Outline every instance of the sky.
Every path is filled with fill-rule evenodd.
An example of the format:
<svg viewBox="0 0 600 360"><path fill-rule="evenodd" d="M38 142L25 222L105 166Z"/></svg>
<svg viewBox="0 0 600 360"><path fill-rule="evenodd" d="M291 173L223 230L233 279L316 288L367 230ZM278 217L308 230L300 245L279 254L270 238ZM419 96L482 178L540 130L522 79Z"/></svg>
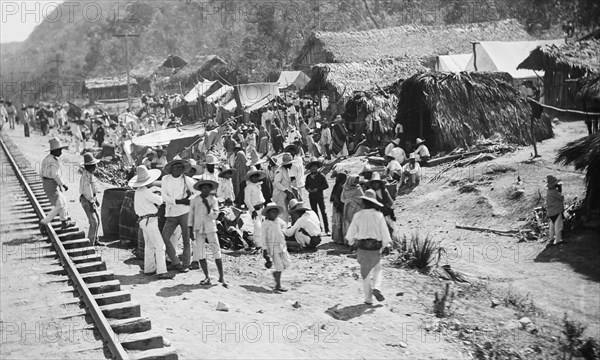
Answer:
<svg viewBox="0 0 600 360"><path fill-rule="evenodd" d="M44 17L51 15L53 11L62 1L56 0L52 1L46 0L0 0L0 43L15 42L25 41L29 35L33 32L34 28L43 21Z"/></svg>

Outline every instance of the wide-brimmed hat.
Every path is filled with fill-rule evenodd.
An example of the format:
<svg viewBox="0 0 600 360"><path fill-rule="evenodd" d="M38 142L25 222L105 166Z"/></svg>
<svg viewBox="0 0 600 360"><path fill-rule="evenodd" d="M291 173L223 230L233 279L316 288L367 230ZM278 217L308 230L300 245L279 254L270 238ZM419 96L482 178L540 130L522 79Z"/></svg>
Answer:
<svg viewBox="0 0 600 360"><path fill-rule="evenodd" d="M300 211L305 211L312 210L303 202L298 202L292 209L291 207L289 211L288 209L288 213L294 213Z"/></svg>
<svg viewBox="0 0 600 360"><path fill-rule="evenodd" d="M364 175L366 173L372 173L374 171L372 166L368 164L365 164L362 170L359 174L360 175Z"/></svg>
<svg viewBox="0 0 600 360"><path fill-rule="evenodd" d="M291 199L288 204L288 210L292 210L293 209L300 204L303 204L303 202L296 199Z"/></svg>
<svg viewBox="0 0 600 360"><path fill-rule="evenodd" d="M158 146L154 149L157 153L158 151L165 152L165 148L161 146Z"/></svg>
<svg viewBox="0 0 600 360"><path fill-rule="evenodd" d="M281 158L282 159L281 166L289 165L289 164L293 163L293 158L290 153L284 152Z"/></svg>
<svg viewBox="0 0 600 360"><path fill-rule="evenodd" d="M55 137L50 139L49 140L49 151L51 151L61 149L66 149L70 146L66 145L62 145L59 138Z"/></svg>
<svg viewBox="0 0 600 360"><path fill-rule="evenodd" d="M212 180L206 179L199 179L194 185L194 189L199 191L201 186L207 184L211 185L213 190L214 190L218 187L218 183Z"/></svg>
<svg viewBox="0 0 600 360"><path fill-rule="evenodd" d="M224 164L221 169L220 174L219 172L219 177L224 177L227 173L232 174L236 172L237 170L233 168L229 168L231 167L227 164Z"/></svg>
<svg viewBox="0 0 600 360"><path fill-rule="evenodd" d="M83 156L84 161L82 165L86 166L90 165L94 165L100 162L98 159L94 158L93 154L88 152L85 152Z"/></svg>
<svg viewBox="0 0 600 360"><path fill-rule="evenodd" d="M378 172L374 172L372 176L368 183L371 184L375 182L379 182L383 184L387 183L386 182L385 180L381 179L381 177L379 173Z"/></svg>
<svg viewBox="0 0 600 360"><path fill-rule="evenodd" d="M129 181L128 185L133 188L138 188L152 183L158 179L161 175L161 170L157 169L153 169L149 170L146 166L141 165L136 168L136 175Z"/></svg>
<svg viewBox="0 0 600 360"><path fill-rule="evenodd" d="M370 189L366 191L365 190L365 195L360 197L360 199L369 201L374 204L379 206L383 206L377 199L377 197L375 191L375 190Z"/></svg>
<svg viewBox="0 0 600 360"><path fill-rule="evenodd" d="M549 189L554 187L557 185L562 185L562 181L554 176L552 175L548 175L547 178L547 188L549 188Z"/></svg>
<svg viewBox="0 0 600 360"><path fill-rule="evenodd" d="M250 152L250 159L247 164L247 166L254 166L266 162L266 160L260 158L258 153L256 149L252 149Z"/></svg>
<svg viewBox="0 0 600 360"><path fill-rule="evenodd" d="M192 166L189 161L180 159L176 159L178 160L173 160L165 165L164 168L165 173L170 174L171 174L172 170L172 167L176 165L183 165L184 167L184 171L182 172L186 173L190 170Z"/></svg>
<svg viewBox="0 0 600 360"><path fill-rule="evenodd" d="M317 157L312 157L309 162L306 164L306 168L309 169L314 165L318 165L316 166L319 167L319 168L323 166L323 161L320 159L315 158Z"/></svg>
<svg viewBox="0 0 600 360"><path fill-rule="evenodd" d="M216 156L212 154L209 153L206 157L204 164L207 165L215 165L219 163L219 162Z"/></svg>
<svg viewBox="0 0 600 360"><path fill-rule="evenodd" d="M425 142L425 140L418 138L416 140L416 144L417 146Z"/></svg>
<svg viewBox="0 0 600 360"><path fill-rule="evenodd" d="M280 214L281 213L284 212L284 208L280 206L275 203L271 202L272 203L267 204L265 208L262 211L262 215L265 216L266 216L267 212L273 209L278 209Z"/></svg>
<svg viewBox="0 0 600 360"><path fill-rule="evenodd" d="M396 145L399 145L401 141L399 138L394 138L396 139L391 140L391 144L392 143Z"/></svg>
<svg viewBox="0 0 600 360"><path fill-rule="evenodd" d="M247 178L249 179L254 175L259 175L261 180L265 178L266 178L266 174L264 171L258 170L257 170L255 166L251 166L247 174Z"/></svg>
<svg viewBox="0 0 600 360"><path fill-rule="evenodd" d="M409 156L409 160L416 160L416 157L414 153L411 153Z"/></svg>
<svg viewBox="0 0 600 360"><path fill-rule="evenodd" d="M149 148L145 153L144 156L149 156L147 155L153 154L155 156L157 155L156 152Z"/></svg>
<svg viewBox="0 0 600 360"><path fill-rule="evenodd" d="M289 150L294 150L296 154L298 154L300 153L299 148L299 146L295 144L288 144L284 149L284 151L290 153L291 151Z"/></svg>

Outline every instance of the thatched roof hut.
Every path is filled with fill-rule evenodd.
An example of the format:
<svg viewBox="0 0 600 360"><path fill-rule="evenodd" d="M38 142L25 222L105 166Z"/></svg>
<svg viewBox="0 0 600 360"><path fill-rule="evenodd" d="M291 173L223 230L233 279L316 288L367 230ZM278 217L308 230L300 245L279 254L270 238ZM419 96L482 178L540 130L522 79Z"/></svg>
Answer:
<svg viewBox="0 0 600 360"><path fill-rule="evenodd" d="M211 71L215 66L222 65L226 65L226 63L223 59L216 55L198 55L192 59L189 63L174 74L169 80L175 83L181 83L184 88L191 88L204 79L213 79L214 76Z"/></svg>
<svg viewBox="0 0 600 360"><path fill-rule="evenodd" d="M404 126L404 141L414 144L416 137L425 138L431 150L452 150L458 147L466 147L472 145L480 137L490 137L495 134L501 135L505 141L521 145L531 144L532 140L530 123L532 111L529 103L512 84L512 77L506 73L464 72L452 73L428 72L415 75L402 83L400 87L398 110L396 121ZM547 119L534 121L535 137L538 141L552 137L551 122Z"/></svg>
<svg viewBox="0 0 600 360"><path fill-rule="evenodd" d="M579 98L585 101L587 100L592 101L600 101L600 74L595 75L584 77L579 79L577 85L578 90L577 94Z"/></svg>
<svg viewBox="0 0 600 360"><path fill-rule="evenodd" d="M345 97L352 97L354 92L386 87L401 79L405 79L419 72L427 70L419 61L413 58L398 58L392 59L372 60L360 63L336 63L320 64L313 66L309 75L311 80L304 88L305 91L323 91L338 99Z"/></svg>
<svg viewBox="0 0 600 360"><path fill-rule="evenodd" d="M118 76L86 79L84 83L84 91L90 100L112 100L127 99L127 75L120 75ZM130 77L131 93L135 93L135 86L137 86L136 78Z"/></svg>
<svg viewBox="0 0 600 360"><path fill-rule="evenodd" d="M438 55L457 54L472 52L472 41L506 41L533 40L534 38L527 33L524 26L515 19L468 24L434 25L408 25L390 28L348 32L331 32L317 31L308 39L295 60L293 65L296 70L305 70L318 63L345 63L362 62L375 59L405 57L406 56L429 60Z"/></svg>
<svg viewBox="0 0 600 360"><path fill-rule="evenodd" d="M561 163L567 165L573 165L576 170L584 171L587 170L586 177L587 188L586 199L588 214L591 209L596 208L600 208L600 133L597 133L569 143L558 151L556 159L556 163Z"/></svg>
<svg viewBox="0 0 600 360"><path fill-rule="evenodd" d="M537 48L518 66L518 69L545 70L544 85L545 103L551 105L566 108L580 108L581 104L576 95L577 90L575 81L569 81L593 74L600 74L600 40L590 40L559 45L544 45Z"/></svg>

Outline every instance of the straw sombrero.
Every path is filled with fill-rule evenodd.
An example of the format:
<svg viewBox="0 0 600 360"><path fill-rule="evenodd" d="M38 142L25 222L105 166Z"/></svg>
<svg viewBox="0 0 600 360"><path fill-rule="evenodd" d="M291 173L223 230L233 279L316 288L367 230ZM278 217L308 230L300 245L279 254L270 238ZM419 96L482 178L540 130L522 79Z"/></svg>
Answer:
<svg viewBox="0 0 600 360"><path fill-rule="evenodd" d="M230 168L230 166L226 164L221 168L221 170L218 176L220 177L224 177L225 175L229 173L232 174L236 172L237 170L233 168Z"/></svg>
<svg viewBox="0 0 600 360"><path fill-rule="evenodd" d="M375 182L380 182L382 185L386 183L386 181L382 179L381 178L380 174L377 172L375 172L372 176L368 183L370 185Z"/></svg>
<svg viewBox="0 0 600 360"><path fill-rule="evenodd" d="M273 209L278 209L280 214L281 213L284 212L284 208L272 202L272 203L267 204L266 206L262 211L262 215L265 216L266 216L267 212Z"/></svg>
<svg viewBox="0 0 600 360"><path fill-rule="evenodd" d="M212 180L204 179L199 179L194 185L194 189L199 191L201 186L207 184L211 185L211 186L213 190L217 188L218 187L218 183Z"/></svg>
<svg viewBox="0 0 600 360"><path fill-rule="evenodd" d="M308 208L304 202L298 202L298 204L288 211L289 214L304 210L305 211L311 210L309 207Z"/></svg>
<svg viewBox="0 0 600 360"><path fill-rule="evenodd" d="M416 144L417 146L425 142L426 141L420 138L417 138L416 140Z"/></svg>
<svg viewBox="0 0 600 360"><path fill-rule="evenodd" d="M247 166L254 166L266 162L266 160L262 159L260 159L259 155L256 149L252 149L250 153L250 159L247 164Z"/></svg>
<svg viewBox="0 0 600 360"><path fill-rule="evenodd" d="M100 161L94 157L92 153L86 152L88 153L84 153L83 158L84 158L84 162L82 165L86 166L98 164Z"/></svg>
<svg viewBox="0 0 600 360"><path fill-rule="evenodd" d="M312 158L311 158L309 162L306 164L306 168L309 169L310 169L312 165L317 165L319 168L323 166L323 161L320 159L318 159L314 157Z"/></svg>
<svg viewBox="0 0 600 360"><path fill-rule="evenodd" d="M172 170L172 167L176 165L183 165L184 169L183 173L187 173L191 168L192 166L189 161L180 159L176 159L178 160L173 160L164 166L164 170L166 174L171 174Z"/></svg>
<svg viewBox="0 0 600 360"><path fill-rule="evenodd" d="M373 171L374 171L372 166L368 164L366 164L363 168L359 175L364 175L366 173L373 173Z"/></svg>
<svg viewBox="0 0 600 360"><path fill-rule="evenodd" d="M211 154L208 154L206 157L204 164L207 165L215 165L219 163L219 162L215 155Z"/></svg>
<svg viewBox="0 0 600 360"><path fill-rule="evenodd" d="M251 176L259 174L258 175L260 176L260 180L262 180L266 178L266 173L263 171L255 169L257 168L253 166L251 166L247 174L247 178L250 179L251 177Z"/></svg>
<svg viewBox="0 0 600 360"><path fill-rule="evenodd" d="M300 153L299 148L296 144L288 144L284 149L285 152L290 153L290 150L294 150L296 154L298 154Z"/></svg>
<svg viewBox="0 0 600 360"><path fill-rule="evenodd" d="M62 145L59 138L55 137L50 139L49 138L49 143L50 149L47 151L51 151L61 149L66 149L70 146L66 145Z"/></svg>
<svg viewBox="0 0 600 360"><path fill-rule="evenodd" d="M161 175L161 170L155 169L148 170L146 166L141 165L136 168L136 175L129 181L128 185L133 188L137 188L145 186L150 184L157 180Z"/></svg>
<svg viewBox="0 0 600 360"><path fill-rule="evenodd" d="M281 158L281 166L289 165L289 164L293 163L293 158L290 153L284 152Z"/></svg>
<svg viewBox="0 0 600 360"><path fill-rule="evenodd" d="M365 192L365 195L360 197L363 201L364 200L368 201L374 204L379 206L383 206L383 204L382 204L377 200L375 191L371 189L370 189Z"/></svg>

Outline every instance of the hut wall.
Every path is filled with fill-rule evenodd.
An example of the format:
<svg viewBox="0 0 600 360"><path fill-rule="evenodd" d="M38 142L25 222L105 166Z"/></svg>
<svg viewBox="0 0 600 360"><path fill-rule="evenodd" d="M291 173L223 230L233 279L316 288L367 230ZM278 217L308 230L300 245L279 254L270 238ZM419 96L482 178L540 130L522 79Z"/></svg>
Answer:
<svg viewBox="0 0 600 360"><path fill-rule="evenodd" d="M308 49L301 59L298 62L295 66L296 70L308 70L313 65L320 63L329 63L334 61L323 49L319 42L314 42Z"/></svg>
<svg viewBox="0 0 600 360"><path fill-rule="evenodd" d="M127 87L126 85L120 86L100 88L86 89L89 99L94 100L106 100L123 99L127 99Z"/></svg>
<svg viewBox="0 0 600 360"><path fill-rule="evenodd" d="M575 81L565 81L568 80L577 78L583 74L573 71L570 72L558 69L550 69L545 72L544 79L544 100L546 104L565 109L581 109L581 103L576 96L577 92L576 83Z"/></svg>

